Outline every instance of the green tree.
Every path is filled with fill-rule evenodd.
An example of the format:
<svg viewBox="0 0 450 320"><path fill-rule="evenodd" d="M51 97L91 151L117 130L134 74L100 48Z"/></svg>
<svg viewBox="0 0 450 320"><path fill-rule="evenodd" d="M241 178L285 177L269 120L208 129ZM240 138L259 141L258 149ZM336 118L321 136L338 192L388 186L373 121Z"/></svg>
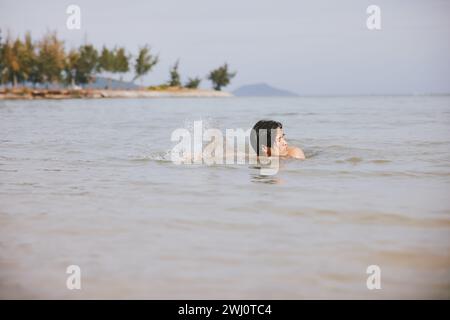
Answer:
<svg viewBox="0 0 450 320"><path fill-rule="evenodd" d="M114 71L114 60L115 56L113 51L108 49L104 46L103 46L99 59L98 67L98 71L101 72L109 72L113 73ZM112 78L108 77L108 83L107 88L111 88L111 79Z"/></svg>
<svg viewBox="0 0 450 320"><path fill-rule="evenodd" d="M112 72L114 69L114 52L103 46L98 62L98 71L103 71Z"/></svg>
<svg viewBox="0 0 450 320"><path fill-rule="evenodd" d="M180 87L181 85L180 76L178 72L179 62L179 60L178 59L170 70L170 79L168 83L170 87Z"/></svg>
<svg viewBox="0 0 450 320"><path fill-rule="evenodd" d="M4 53L4 46L2 40L2 32L0 28L0 85L3 84L4 84L3 77L3 73L5 68Z"/></svg>
<svg viewBox="0 0 450 320"><path fill-rule="evenodd" d="M0 45L0 83L3 84L7 84L9 81L9 77L8 58L8 39L6 39L5 43L1 42Z"/></svg>
<svg viewBox="0 0 450 320"><path fill-rule="evenodd" d="M79 76L77 78L79 65L80 56L79 52L76 50L72 49L68 54L66 57L65 62L64 73L65 71L65 83L74 87L77 82L77 80Z"/></svg>
<svg viewBox="0 0 450 320"><path fill-rule="evenodd" d="M208 77L208 79L212 81L214 89L220 91L222 87L223 87L227 86L230 82L230 81L236 74L236 72L228 72L228 66L226 62L224 65L216 69L211 71Z"/></svg>
<svg viewBox="0 0 450 320"><path fill-rule="evenodd" d="M18 83L21 79L21 73L19 57L19 51L22 50L22 42L18 39L13 42L11 41L7 41L6 53L5 55L6 59L6 63L8 70L8 79L12 84L15 89Z"/></svg>
<svg viewBox="0 0 450 320"><path fill-rule="evenodd" d="M15 88L20 78L20 71L19 52L22 46L20 40L13 41L8 33L5 43L1 45L2 65L2 70L1 79L2 83L11 83Z"/></svg>
<svg viewBox="0 0 450 320"><path fill-rule="evenodd" d="M145 46L139 49L138 55L135 62L135 76L133 80L133 81L139 78L141 79L141 87L142 85L142 77L146 74L158 63L159 59L159 58L156 54L156 56L151 55L149 46L145 44Z"/></svg>
<svg viewBox="0 0 450 320"><path fill-rule="evenodd" d="M117 49L114 55L114 65L113 72L116 73L120 73L120 79L122 82L123 74L129 71L129 56L125 53L125 48L121 47L122 48Z"/></svg>
<svg viewBox="0 0 450 320"><path fill-rule="evenodd" d="M57 36L55 32L51 33L47 33L43 38L38 44L38 51L37 60L38 72L40 76L40 80L47 83L59 83L62 78L62 73L64 66L65 58L64 45L62 41L58 40Z"/></svg>
<svg viewBox="0 0 450 320"><path fill-rule="evenodd" d="M197 89L201 81L201 79L197 77L195 78L189 78L186 84L185 85L186 88L195 89Z"/></svg>
<svg viewBox="0 0 450 320"><path fill-rule="evenodd" d="M79 51L79 56L78 60L76 64L76 82L82 84L88 84L92 82L96 73L98 69L98 53L96 49L90 44L80 46Z"/></svg>
<svg viewBox="0 0 450 320"><path fill-rule="evenodd" d="M19 60L21 71L21 76L24 81L29 81L33 83L33 87L40 80L38 67L37 62L37 58L35 46L32 40L30 32L26 32L25 39L23 45L19 53Z"/></svg>

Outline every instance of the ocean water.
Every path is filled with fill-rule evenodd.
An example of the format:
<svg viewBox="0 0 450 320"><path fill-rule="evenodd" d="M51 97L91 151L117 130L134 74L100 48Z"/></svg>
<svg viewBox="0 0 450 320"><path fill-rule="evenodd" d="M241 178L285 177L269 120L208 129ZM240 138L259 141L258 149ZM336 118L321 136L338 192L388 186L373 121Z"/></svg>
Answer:
<svg viewBox="0 0 450 320"><path fill-rule="evenodd" d="M77 298L223 299L384 298L450 298L450 96L411 97L312 97L290 98L162 99L118 99L50 101L0 101L0 298ZM288 142L305 150L306 160L282 160L277 175L261 175L257 167L246 164L222 165L175 165L167 153L176 143L171 141L171 133L178 128L191 129L193 121L200 120L208 127L221 129L250 128L257 120L266 118L282 121ZM78 265L81 270L81 290L67 290L68 265ZM368 290L366 283L369 265L379 265L381 289Z"/></svg>

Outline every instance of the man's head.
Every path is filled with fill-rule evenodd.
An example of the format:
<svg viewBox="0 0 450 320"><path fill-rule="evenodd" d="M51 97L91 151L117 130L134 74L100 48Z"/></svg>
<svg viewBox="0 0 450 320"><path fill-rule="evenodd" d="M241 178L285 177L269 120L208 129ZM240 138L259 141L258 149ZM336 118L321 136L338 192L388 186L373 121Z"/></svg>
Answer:
<svg viewBox="0 0 450 320"><path fill-rule="evenodd" d="M262 155L269 156L284 156L288 154L287 147L287 143L284 137L284 133L282 128L282 124L279 122L271 120L261 120L256 123L252 129L250 136L250 140L252 147L256 152L258 156Z"/></svg>

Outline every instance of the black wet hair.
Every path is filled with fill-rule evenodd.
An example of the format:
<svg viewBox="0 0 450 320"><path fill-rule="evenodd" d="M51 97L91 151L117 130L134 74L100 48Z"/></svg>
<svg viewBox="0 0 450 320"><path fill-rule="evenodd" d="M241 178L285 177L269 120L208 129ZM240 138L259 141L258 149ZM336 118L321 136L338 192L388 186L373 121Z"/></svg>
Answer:
<svg viewBox="0 0 450 320"><path fill-rule="evenodd" d="M250 142L252 147L256 152L259 157L263 145L264 139L260 139L259 131L262 129L266 130L267 139L266 140L267 147L270 148L276 137L271 134L273 129L274 130L278 128L282 129L282 124L279 122L271 120L259 120L253 127L251 131L250 138Z"/></svg>

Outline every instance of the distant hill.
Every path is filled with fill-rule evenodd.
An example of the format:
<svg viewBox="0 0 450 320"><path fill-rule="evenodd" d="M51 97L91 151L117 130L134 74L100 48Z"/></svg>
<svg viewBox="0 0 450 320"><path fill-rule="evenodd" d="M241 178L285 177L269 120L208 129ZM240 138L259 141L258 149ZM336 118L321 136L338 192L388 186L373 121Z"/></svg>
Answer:
<svg viewBox="0 0 450 320"><path fill-rule="evenodd" d="M89 85L90 88L99 89L104 89L108 86L110 86L110 89L137 89L140 87L139 86L132 82L122 81L113 79L109 80L108 78L102 77L96 77L95 81Z"/></svg>
<svg viewBox="0 0 450 320"><path fill-rule="evenodd" d="M264 96L269 97L267 96L288 97L293 97L298 96L297 94L289 91L276 88L269 85L265 83L257 83L255 84L251 84L242 86L232 92L235 96L246 97L250 97L252 96L256 97L260 96Z"/></svg>

